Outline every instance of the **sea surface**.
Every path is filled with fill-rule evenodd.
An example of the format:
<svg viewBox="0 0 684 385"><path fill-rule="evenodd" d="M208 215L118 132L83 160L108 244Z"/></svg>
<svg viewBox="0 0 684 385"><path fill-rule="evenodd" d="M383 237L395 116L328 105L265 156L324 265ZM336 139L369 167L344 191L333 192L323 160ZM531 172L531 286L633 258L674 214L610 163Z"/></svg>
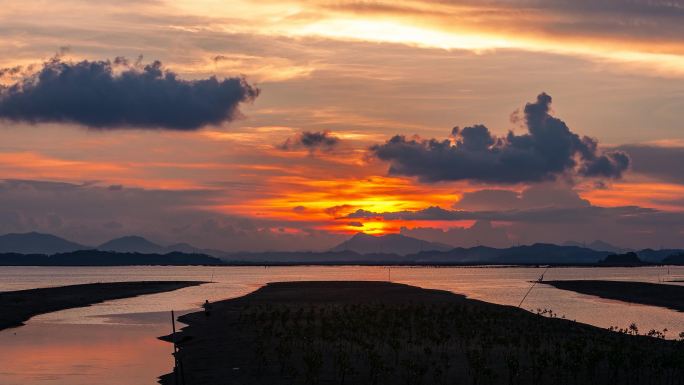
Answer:
<svg viewBox="0 0 684 385"><path fill-rule="evenodd" d="M5 385L111 385L155 385L158 376L172 370L171 345L156 338L171 333L171 310L181 313L197 310L205 300L213 301L241 296L269 282L308 280L383 280L451 291L476 299L501 304L517 306L536 279L544 272L543 268L495 267L349 267L302 266L297 267L0 267L0 291L5 291L74 284L100 282L159 280L200 280L212 283L171 292L111 301L82 308L70 309L34 317L24 326L0 332L0 384ZM684 331L684 314L667 309L608 300L561 290L541 284L534 287L521 306L527 310L550 309L560 316L601 327L626 327L634 321L642 331L668 329L668 338L674 338ZM641 267L637 268L552 268L545 272L546 280L597 279L679 284L671 281L684 279L684 267Z"/></svg>

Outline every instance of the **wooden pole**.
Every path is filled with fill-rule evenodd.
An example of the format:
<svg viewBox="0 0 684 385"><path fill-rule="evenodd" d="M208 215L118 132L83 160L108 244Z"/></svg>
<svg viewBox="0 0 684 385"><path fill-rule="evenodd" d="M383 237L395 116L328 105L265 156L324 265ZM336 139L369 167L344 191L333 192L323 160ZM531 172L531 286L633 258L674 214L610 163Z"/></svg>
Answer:
<svg viewBox="0 0 684 385"><path fill-rule="evenodd" d="M180 384L179 379L177 349L176 333L175 326L175 315L173 310L171 310L172 337L173 347L173 352L172 354L174 358L174 370L173 368L175 384L178 385Z"/></svg>

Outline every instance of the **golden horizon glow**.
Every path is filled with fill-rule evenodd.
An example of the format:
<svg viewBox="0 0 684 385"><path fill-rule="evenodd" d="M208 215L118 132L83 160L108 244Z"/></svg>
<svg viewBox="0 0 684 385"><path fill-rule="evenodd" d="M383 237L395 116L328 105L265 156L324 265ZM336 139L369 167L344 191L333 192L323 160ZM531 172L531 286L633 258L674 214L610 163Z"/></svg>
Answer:
<svg viewBox="0 0 684 385"><path fill-rule="evenodd" d="M627 69L634 66L655 70L659 75L684 76L684 44L622 39L612 37L590 36L574 37L554 34L545 30L527 29L526 24L541 23L553 17L533 12L515 17L487 16L488 10L494 14L499 10L493 7L471 5L427 4L417 1L401 1L391 2L373 1L366 3L347 4L341 3L337 6L325 1L302 2L293 0L280 2L267 1L257 2L242 0L237 2L246 11L239 24L233 17L228 24L221 21L221 17L232 15L221 3L212 0L199 2L173 2L179 11L198 15L216 17L216 22L209 27L232 33L249 33L268 36L282 36L294 38L319 38L346 41L398 44L432 49L465 50L481 53L503 49L510 49L584 57L591 60L606 61L621 65ZM296 70L290 75L300 76L309 74L312 69ZM257 25L247 22L256 18L261 22Z"/></svg>

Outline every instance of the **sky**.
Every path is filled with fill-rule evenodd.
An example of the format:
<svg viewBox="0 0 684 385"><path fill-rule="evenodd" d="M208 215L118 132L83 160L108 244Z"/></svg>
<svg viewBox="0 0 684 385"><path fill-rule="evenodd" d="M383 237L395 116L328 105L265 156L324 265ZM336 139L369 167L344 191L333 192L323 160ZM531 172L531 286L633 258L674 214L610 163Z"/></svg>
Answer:
<svg viewBox="0 0 684 385"><path fill-rule="evenodd" d="M628 248L684 247L684 30L684 2L651 0L487 0L326 1L322 0L145 1L93 2L83 0L0 2L0 233L37 231L55 234L90 246L133 233L163 244L186 242L198 247L228 250L326 250L360 231L375 235L398 233L457 246L604 241Z"/></svg>

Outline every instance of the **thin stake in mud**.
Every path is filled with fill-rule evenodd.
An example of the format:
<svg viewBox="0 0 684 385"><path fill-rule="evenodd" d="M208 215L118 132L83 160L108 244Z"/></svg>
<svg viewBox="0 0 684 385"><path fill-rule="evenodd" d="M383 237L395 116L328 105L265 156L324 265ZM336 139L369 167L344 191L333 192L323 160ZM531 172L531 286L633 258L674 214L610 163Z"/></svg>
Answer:
<svg viewBox="0 0 684 385"><path fill-rule="evenodd" d="M543 282L544 276L549 268L551 266L547 266L546 268L538 279L533 282L531 286L523 297L518 306L518 308L520 308L525 300L537 283L539 283Z"/></svg>
<svg viewBox="0 0 684 385"><path fill-rule="evenodd" d="M174 372L175 384L185 385L184 373L182 363L178 356L179 351L176 338L175 317L174 311L172 309L171 313L172 333L173 346L174 366ZM179 380L179 375L180 377L180 383Z"/></svg>

